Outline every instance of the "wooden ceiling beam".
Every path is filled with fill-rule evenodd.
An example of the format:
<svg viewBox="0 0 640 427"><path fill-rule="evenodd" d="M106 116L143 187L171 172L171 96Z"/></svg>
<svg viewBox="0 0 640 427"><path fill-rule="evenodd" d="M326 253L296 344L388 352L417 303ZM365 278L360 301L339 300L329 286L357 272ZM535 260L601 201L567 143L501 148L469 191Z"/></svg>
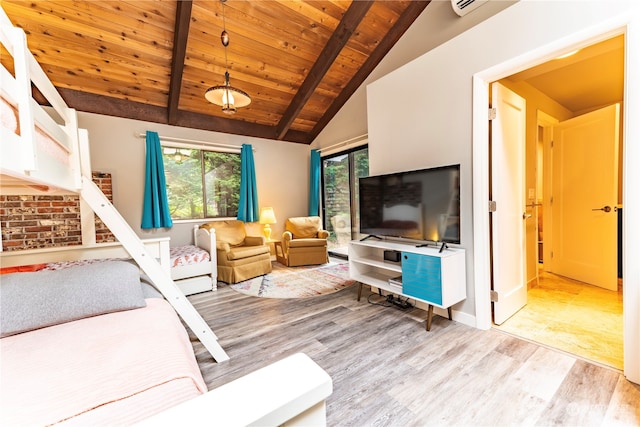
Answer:
<svg viewBox="0 0 640 427"><path fill-rule="evenodd" d="M274 133L274 127L253 123L243 121L208 115L201 113L191 112L179 110L177 117L177 126L211 131L239 135L250 135L253 137L273 139Z"/></svg>
<svg viewBox="0 0 640 427"><path fill-rule="evenodd" d="M69 107L85 112L162 124L169 124L167 120L167 109L162 107L110 97L83 92L66 88L56 88L59 92ZM198 113L176 110L173 126L190 128L239 135L249 135L256 138L275 139L275 126L269 126L235 120ZM307 137L305 132L289 131L285 140L287 142L307 144Z"/></svg>
<svg viewBox="0 0 640 427"><path fill-rule="evenodd" d="M191 18L192 4L192 0L185 0L177 2L172 59L167 111L168 118L167 119L169 124L174 125L177 118L180 96L182 79L186 54L186 49Z"/></svg>
<svg viewBox="0 0 640 427"><path fill-rule="evenodd" d="M346 12L321 53L316 61L285 112L276 128L276 139L282 140L289 130L291 125L329 69L356 29L374 2L372 1L353 1Z"/></svg>
<svg viewBox="0 0 640 427"><path fill-rule="evenodd" d="M326 126L353 94L357 90L390 50L429 4L431 0L417 0L412 2L403 12L396 23L368 58L358 71L334 100L314 127L307 135L308 139L306 143L311 144L313 141Z"/></svg>
<svg viewBox="0 0 640 427"><path fill-rule="evenodd" d="M79 111L144 121L167 124L167 109L163 107L122 99L75 90L67 88L58 87L56 88L69 107L73 108Z"/></svg>

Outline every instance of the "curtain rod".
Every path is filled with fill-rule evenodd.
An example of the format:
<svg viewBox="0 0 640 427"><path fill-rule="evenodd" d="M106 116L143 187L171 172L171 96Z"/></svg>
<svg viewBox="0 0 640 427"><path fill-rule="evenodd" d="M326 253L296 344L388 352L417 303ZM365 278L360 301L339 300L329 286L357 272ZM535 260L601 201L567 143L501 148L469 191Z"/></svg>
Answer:
<svg viewBox="0 0 640 427"><path fill-rule="evenodd" d="M358 142L364 139L368 138L368 133L363 134L346 140L329 146L327 147L323 147L318 149L320 152L330 150L344 145L348 145L355 142Z"/></svg>
<svg viewBox="0 0 640 427"><path fill-rule="evenodd" d="M238 153L241 149L241 146L235 145L218 143L206 141L174 137L163 136L159 135L161 141L173 142L187 144L195 144L208 147L216 147L235 150L238 150ZM140 138L146 138L146 133L140 133L135 135ZM256 151L254 147L253 149L254 153Z"/></svg>

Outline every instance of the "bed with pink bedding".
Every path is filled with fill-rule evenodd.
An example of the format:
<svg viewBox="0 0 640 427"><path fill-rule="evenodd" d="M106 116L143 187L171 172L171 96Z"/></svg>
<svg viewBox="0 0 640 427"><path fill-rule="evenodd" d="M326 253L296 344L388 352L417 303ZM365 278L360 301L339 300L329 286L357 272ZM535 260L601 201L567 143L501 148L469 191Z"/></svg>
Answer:
<svg viewBox="0 0 640 427"><path fill-rule="evenodd" d="M205 250L193 245L183 245L185 246L174 247L170 248L171 269L176 267L192 265L204 262L212 261L209 252L205 251Z"/></svg>
<svg viewBox="0 0 640 427"><path fill-rule="evenodd" d="M207 388L199 370L187 332L170 304L140 280L138 268L129 262L113 261L101 263L81 265L60 270L5 274L0 283L0 320L2 324L2 337L0 341L0 426L38 425L121 425L132 424L206 392ZM30 295L26 302L22 295Z"/></svg>
<svg viewBox="0 0 640 427"><path fill-rule="evenodd" d="M190 295L202 292L210 291L216 289L217 276L216 265L212 258L212 253L208 250L196 245L186 245L182 246L174 247L169 248L169 264L171 277L175 282L179 289L186 295ZM60 270L75 266L85 265L100 262L119 260L125 260L128 258L107 258L97 259L93 258L68 261L58 261L45 263L41 264L41 269L50 270Z"/></svg>
<svg viewBox="0 0 640 427"><path fill-rule="evenodd" d="M196 224L193 229L193 236L194 244L174 247L170 247L170 256L171 276L177 285L185 295L190 295L217 289L217 267L215 245L215 233L210 234L205 230L202 232Z"/></svg>

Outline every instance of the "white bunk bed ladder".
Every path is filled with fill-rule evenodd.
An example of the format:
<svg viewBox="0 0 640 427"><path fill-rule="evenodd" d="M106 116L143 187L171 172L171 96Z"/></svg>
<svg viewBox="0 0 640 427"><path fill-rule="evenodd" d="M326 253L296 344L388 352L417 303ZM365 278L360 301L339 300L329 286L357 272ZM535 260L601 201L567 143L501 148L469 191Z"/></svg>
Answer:
<svg viewBox="0 0 640 427"><path fill-rule="evenodd" d="M179 289L171 278L169 274L147 251L139 238L103 193L91 179L83 176L82 183L81 196L89 205L92 209L103 221L131 256L149 277L171 305L190 328L217 362L227 361L229 357L217 341L217 337L208 325Z"/></svg>

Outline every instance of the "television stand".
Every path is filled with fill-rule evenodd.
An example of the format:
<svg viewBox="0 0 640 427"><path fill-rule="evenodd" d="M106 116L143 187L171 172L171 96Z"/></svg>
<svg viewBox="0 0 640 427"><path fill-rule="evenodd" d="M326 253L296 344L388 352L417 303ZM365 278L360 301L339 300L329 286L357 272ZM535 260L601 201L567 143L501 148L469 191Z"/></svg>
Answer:
<svg viewBox="0 0 640 427"><path fill-rule="evenodd" d="M427 310L426 331L430 330L434 306L446 310L448 316L451 320L451 306L466 298L466 266L464 249L450 248L446 251L439 251L439 247L417 247L413 244L390 241L356 241L350 241L349 256L349 276L360 283L358 291L358 301L360 298L363 284L368 285L380 294L393 294L416 300L416 307ZM384 261L384 252L391 250L401 252L401 263Z"/></svg>

